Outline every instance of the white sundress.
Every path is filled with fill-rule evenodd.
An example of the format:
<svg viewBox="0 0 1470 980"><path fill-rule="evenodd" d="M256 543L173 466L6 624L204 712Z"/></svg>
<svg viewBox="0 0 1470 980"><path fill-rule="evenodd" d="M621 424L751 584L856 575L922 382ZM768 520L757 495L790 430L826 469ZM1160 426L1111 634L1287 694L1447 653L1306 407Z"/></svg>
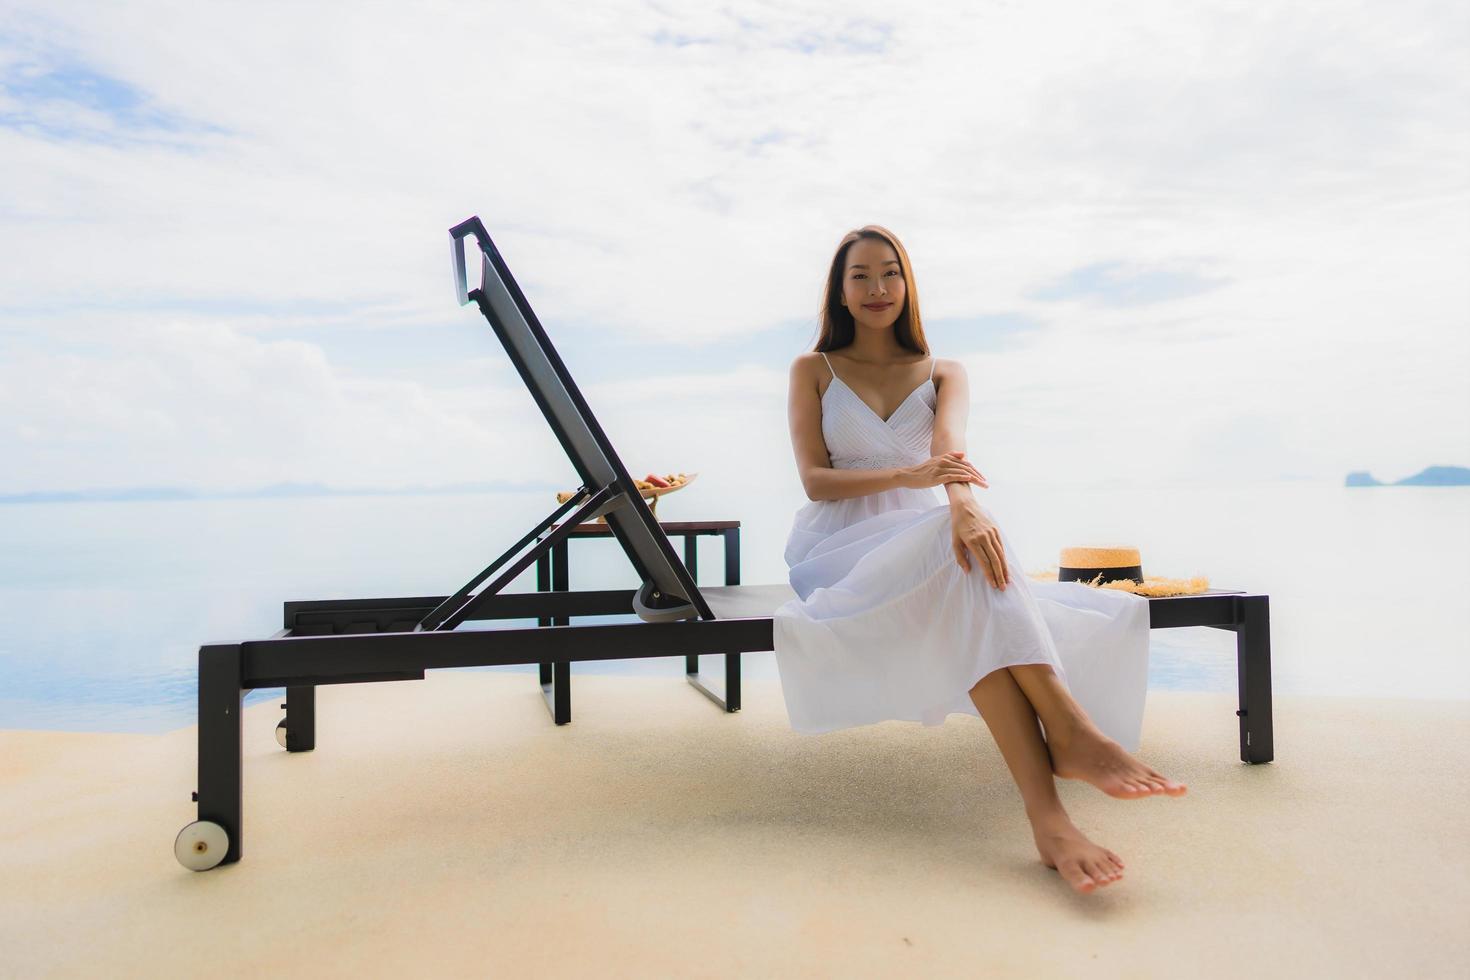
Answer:
<svg viewBox="0 0 1470 980"><path fill-rule="evenodd" d="M907 720L938 726L954 711L980 716L967 692L982 678L1005 665L1048 664L1101 731L1130 751L1138 749L1147 684L1150 621L1147 599L1129 592L1099 589L1074 582L1040 582L1028 579L1001 521L983 504L980 510L998 524L1010 577L1005 590L992 587L975 555L969 573L960 567L952 550L950 504L940 488L896 488L858 497L807 502L796 513L784 553L795 597L774 611L774 651L791 728L810 735L888 720ZM834 374L822 398L822 430L833 469L904 467L929 458L937 395L931 362L930 378L914 390L885 422Z"/></svg>

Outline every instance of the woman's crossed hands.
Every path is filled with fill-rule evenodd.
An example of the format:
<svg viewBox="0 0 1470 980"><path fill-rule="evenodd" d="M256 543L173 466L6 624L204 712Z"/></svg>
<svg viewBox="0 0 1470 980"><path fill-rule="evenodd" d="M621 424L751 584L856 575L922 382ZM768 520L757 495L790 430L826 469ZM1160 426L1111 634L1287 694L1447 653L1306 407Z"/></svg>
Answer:
<svg viewBox="0 0 1470 980"><path fill-rule="evenodd" d="M902 485L914 489L923 489L953 482L973 482L984 488L988 488L988 481L964 456L964 451L954 451L933 456L926 460L900 470Z"/></svg>
<svg viewBox="0 0 1470 980"><path fill-rule="evenodd" d="M951 501L952 546L958 563L967 573L971 570L970 553L980 559L982 568L993 587L1004 590L1010 579L998 526L985 515L970 495ZM906 485L918 489L955 482L972 482L988 489L988 481L965 457L962 450L929 457L929 459L901 470Z"/></svg>

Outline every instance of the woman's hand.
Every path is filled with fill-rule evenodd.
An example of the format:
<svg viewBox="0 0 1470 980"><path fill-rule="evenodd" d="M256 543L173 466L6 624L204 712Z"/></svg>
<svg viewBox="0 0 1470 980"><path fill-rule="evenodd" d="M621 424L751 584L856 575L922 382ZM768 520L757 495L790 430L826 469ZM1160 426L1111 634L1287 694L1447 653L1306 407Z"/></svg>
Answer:
<svg viewBox="0 0 1470 980"><path fill-rule="evenodd" d="M931 457L920 463L900 469L901 485L916 490L956 482L972 482L987 488L989 483L970 462L964 459L964 451L955 451Z"/></svg>
<svg viewBox="0 0 1470 980"><path fill-rule="evenodd" d="M961 499L951 503L952 545L959 565L968 573L971 569L970 553L979 559L982 568L994 588L1004 590L1010 579L998 526L981 512L979 505L972 499Z"/></svg>

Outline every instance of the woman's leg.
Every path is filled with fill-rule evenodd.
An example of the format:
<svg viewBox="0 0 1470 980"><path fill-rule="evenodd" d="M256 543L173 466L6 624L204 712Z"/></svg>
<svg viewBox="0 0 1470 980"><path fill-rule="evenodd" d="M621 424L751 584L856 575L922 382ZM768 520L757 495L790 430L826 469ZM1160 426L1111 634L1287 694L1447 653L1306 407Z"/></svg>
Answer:
<svg viewBox="0 0 1470 980"><path fill-rule="evenodd" d="M1089 841L1070 820L1057 793L1047 747L1043 740L1035 711L1009 670L1001 667L980 680L968 693L990 730L1020 790L1041 858L1048 867L1055 868L1077 891L1088 892L1121 878L1123 864L1116 854Z"/></svg>
<svg viewBox="0 0 1470 980"><path fill-rule="evenodd" d="M1178 796L1188 791L1186 785L1172 781L1140 761L1099 730L1063 685L1051 666L1044 663L1007 667L1045 727L1045 742L1050 758L1052 772L1058 777L1084 780L1116 798L1133 799L1159 794Z"/></svg>

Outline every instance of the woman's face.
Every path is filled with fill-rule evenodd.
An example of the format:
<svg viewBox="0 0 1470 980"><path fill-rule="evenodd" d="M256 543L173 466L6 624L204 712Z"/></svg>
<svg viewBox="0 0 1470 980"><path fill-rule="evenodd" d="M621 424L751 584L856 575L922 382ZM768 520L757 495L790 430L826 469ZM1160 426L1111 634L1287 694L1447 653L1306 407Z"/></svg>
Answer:
<svg viewBox="0 0 1470 980"><path fill-rule="evenodd" d="M861 238L849 245L844 260L842 303L851 311L858 327L891 328L903 307L906 295L905 283L896 252L891 245L880 239Z"/></svg>

